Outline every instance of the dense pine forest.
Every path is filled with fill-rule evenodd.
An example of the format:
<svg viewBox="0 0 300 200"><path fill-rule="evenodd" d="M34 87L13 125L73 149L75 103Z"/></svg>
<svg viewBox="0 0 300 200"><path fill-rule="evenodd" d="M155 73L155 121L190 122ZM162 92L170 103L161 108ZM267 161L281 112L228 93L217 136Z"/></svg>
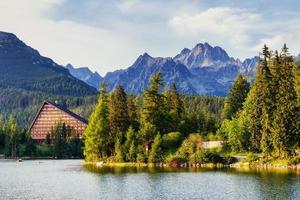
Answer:
<svg viewBox="0 0 300 200"><path fill-rule="evenodd" d="M1 112L3 116L0 120L0 152L10 156L51 156L59 158L78 157L84 157L87 162L104 161L108 163L132 162L145 163L168 163L176 165L182 163L198 164L207 163L217 163L230 164L236 161L235 154L247 155L245 160L255 163L269 163L275 160L283 160L290 164L299 163L300 157L297 153L300 140L300 61L294 63L285 45L280 52L270 50L265 46L261 53L254 82L250 84L246 76L238 75L229 93L226 98L210 96L187 96L178 93L175 83L170 89L165 88L161 73L154 74L148 87L141 96L127 94L122 86L118 86L112 93L107 92L105 83L101 85L99 95L80 97L56 96L44 94L33 95L13 89L1 90L2 93L10 94L16 104L4 101ZM70 129L64 123L58 123L44 144L37 145L32 140L24 125L31 120L38 106L27 106L36 105L47 97L51 100L58 100L63 105L78 113L88 116L89 123L84 133L83 140L68 137ZM222 147L214 149L203 149L203 141L222 141Z"/></svg>
<svg viewBox="0 0 300 200"><path fill-rule="evenodd" d="M155 163L166 162L170 163L187 162L192 163L215 162L229 163L233 161L232 157L221 156L216 152L203 149L201 143L210 138L223 140L223 153L234 152L247 152L258 153L259 157L253 159L254 161L267 162L277 159L292 159L294 163L299 161L299 157L295 157L300 139L300 120L298 96L299 86L294 75L299 76L299 66L295 66L286 46L283 47L281 52L271 51L264 45L253 85L249 83L245 77L239 75L226 99L221 115L219 111L222 106L222 100L216 98L212 101L204 102L206 108L210 106L210 112L203 107L203 100L195 98L184 98L178 93L174 84L170 90L166 90L162 93L158 92L164 87L160 72L152 77L150 85L143 93L141 100L127 95L121 85L109 95L106 91L106 86L102 85L99 98L95 110L89 118L89 124L85 132L85 144L84 153L86 161L93 162L101 160L109 162L142 162Z"/></svg>
<svg viewBox="0 0 300 200"><path fill-rule="evenodd" d="M30 92L12 88L0 91L5 97L1 95L0 96L5 98L0 98L1 103L0 132L0 154L4 154L8 156L25 156L46 157L50 156L66 158L69 157L82 157L82 149L76 147L83 144L72 138L68 138L66 131L61 131L62 135L58 147L65 150L54 151L55 141L54 138L57 132L49 133L54 144L51 144L50 139L45 141L45 144L37 145L32 141L27 130L42 102L46 99L50 101L58 101L60 105L69 109L87 118L92 112L96 106L98 95L80 97L62 96L44 93ZM207 136L212 136L220 125L221 121L221 113L223 106L224 99L220 97L200 96L182 96L182 101L184 101L186 111L186 119L189 121L183 129L191 130L193 132L204 132ZM128 114L136 119L132 124L136 131L139 127L139 113L142 108L142 96L126 95L127 101ZM64 124L60 124L60 128L54 127L54 130L60 130ZM9 129L10 124L14 124L15 128ZM14 147L14 152L12 152L12 143ZM189 132L183 130L184 133Z"/></svg>

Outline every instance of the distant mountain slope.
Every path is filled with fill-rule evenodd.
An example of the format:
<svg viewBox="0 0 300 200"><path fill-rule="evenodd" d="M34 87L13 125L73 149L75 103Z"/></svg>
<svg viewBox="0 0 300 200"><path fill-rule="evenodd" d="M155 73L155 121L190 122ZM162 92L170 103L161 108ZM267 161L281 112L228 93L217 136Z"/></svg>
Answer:
<svg viewBox="0 0 300 200"><path fill-rule="evenodd" d="M86 67L82 67L76 68L74 67L70 64L69 64L65 66L68 69L72 76L73 76L83 81L89 85L97 89L99 88L99 82L100 84L103 80L103 77L102 77L96 72L93 73L90 69Z"/></svg>
<svg viewBox="0 0 300 200"><path fill-rule="evenodd" d="M57 64L49 58L44 57L39 54L39 52L33 49L20 40L13 34L4 32L0 32L0 88L18 88L30 91L43 92L51 94L77 96L95 94L96 90L82 81L74 77L63 67Z"/></svg>

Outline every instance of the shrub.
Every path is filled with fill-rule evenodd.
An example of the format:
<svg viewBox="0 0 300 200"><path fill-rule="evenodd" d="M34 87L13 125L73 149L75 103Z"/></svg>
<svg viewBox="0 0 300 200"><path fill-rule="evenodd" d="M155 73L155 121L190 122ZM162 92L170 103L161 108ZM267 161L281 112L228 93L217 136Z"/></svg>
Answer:
<svg viewBox="0 0 300 200"><path fill-rule="evenodd" d="M247 126L246 120L242 117L240 118L234 118L231 120L224 120L218 132L218 135L225 135L225 139L226 137L228 141L228 143L233 151L237 151L238 152L243 151L247 151L249 146L249 139L250 135L248 131Z"/></svg>
<svg viewBox="0 0 300 200"><path fill-rule="evenodd" d="M143 153L139 153L138 152L137 157L136 159L138 163L142 163L146 162L146 158L144 154Z"/></svg>
<svg viewBox="0 0 300 200"><path fill-rule="evenodd" d="M166 157L165 162L171 165L172 166L177 166L181 164L181 163L185 163L189 161L183 156L181 155L170 154L170 155Z"/></svg>
<svg viewBox="0 0 300 200"><path fill-rule="evenodd" d="M81 139L77 138L68 138L67 141L67 156L69 157L82 158L83 156L83 143Z"/></svg>
<svg viewBox="0 0 300 200"><path fill-rule="evenodd" d="M238 161L237 158L226 155L226 156L223 157L223 164L229 165L234 163Z"/></svg>
<svg viewBox="0 0 300 200"><path fill-rule="evenodd" d="M218 153L214 152L212 152L208 151L207 153L207 157L209 161L209 162L214 163L223 163L224 160L223 159Z"/></svg>
<svg viewBox="0 0 300 200"><path fill-rule="evenodd" d="M288 164L295 165L299 164L300 162L300 155L299 155L295 157L294 157L289 160Z"/></svg>
<svg viewBox="0 0 300 200"><path fill-rule="evenodd" d="M196 133L195 133L188 135L188 138L183 141L178 151L179 154L187 156L192 154L196 152L197 150L202 148L203 141L201 135Z"/></svg>
<svg viewBox="0 0 300 200"><path fill-rule="evenodd" d="M36 155L39 157L52 157L53 155L53 148L50 146L41 145L37 145L36 150Z"/></svg>
<svg viewBox="0 0 300 200"><path fill-rule="evenodd" d="M224 160L223 159L218 153L210 151L200 151L196 153L196 162L199 163L224 163Z"/></svg>
<svg viewBox="0 0 300 200"><path fill-rule="evenodd" d="M26 145L24 144L20 144L18 147L18 155L22 157L23 156L25 155L26 151Z"/></svg>
<svg viewBox="0 0 300 200"><path fill-rule="evenodd" d="M179 148L177 147L179 146L182 139L182 136L180 132L170 132L170 133L163 135L162 140L162 147L165 149Z"/></svg>
<svg viewBox="0 0 300 200"><path fill-rule="evenodd" d="M259 160L259 158L256 154L250 153L249 153L245 159L242 161L246 162L250 162L249 163L255 162Z"/></svg>
<svg viewBox="0 0 300 200"><path fill-rule="evenodd" d="M209 133L207 137L208 140L211 141L216 141L221 140L221 137L219 135L211 133Z"/></svg>

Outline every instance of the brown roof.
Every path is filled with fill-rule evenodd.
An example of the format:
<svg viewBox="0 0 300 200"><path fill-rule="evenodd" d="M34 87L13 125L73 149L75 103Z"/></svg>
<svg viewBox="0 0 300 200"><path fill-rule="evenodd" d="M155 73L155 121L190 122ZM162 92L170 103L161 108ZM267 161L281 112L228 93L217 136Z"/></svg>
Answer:
<svg viewBox="0 0 300 200"><path fill-rule="evenodd" d="M76 119L86 124L88 124L88 121L84 118L69 110L55 103L48 101L44 101L42 105L38 111L36 115L29 128L29 132L30 131L34 123L42 110L42 108L43 108L45 104L50 104L61 110L66 113L70 115Z"/></svg>

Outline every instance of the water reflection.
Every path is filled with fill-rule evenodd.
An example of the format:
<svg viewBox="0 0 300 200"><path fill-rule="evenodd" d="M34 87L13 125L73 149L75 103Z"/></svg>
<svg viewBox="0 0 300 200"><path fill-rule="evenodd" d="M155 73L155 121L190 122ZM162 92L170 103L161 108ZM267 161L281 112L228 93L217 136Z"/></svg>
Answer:
<svg viewBox="0 0 300 200"><path fill-rule="evenodd" d="M245 169L194 169L188 168L184 169L164 168L130 167L109 167L99 168L89 165L83 166L83 162L78 160L45 160L43 161L25 161L20 163L5 161L0 161L0 199L51 199L87 199L91 200L96 199L136 199L140 200L147 199L210 199L208 200L220 199L300 199L300 180L295 171L287 170L267 170Z"/></svg>
<svg viewBox="0 0 300 200"><path fill-rule="evenodd" d="M216 169L194 168L171 168L137 167L96 167L92 165L84 165L85 170L100 175L99 177L114 177L118 179L116 186L118 191L122 193L132 191L130 186L142 185L143 197L147 197L155 195L156 199L169 199L175 198L188 191L189 196L193 198L200 195L204 199L277 199L300 199L300 195L299 191L300 185L300 179L299 174L296 170L282 169L253 169L249 168L229 169ZM102 182L101 186L105 188L114 180L112 178L107 182ZM139 177L137 180L133 177Z"/></svg>

